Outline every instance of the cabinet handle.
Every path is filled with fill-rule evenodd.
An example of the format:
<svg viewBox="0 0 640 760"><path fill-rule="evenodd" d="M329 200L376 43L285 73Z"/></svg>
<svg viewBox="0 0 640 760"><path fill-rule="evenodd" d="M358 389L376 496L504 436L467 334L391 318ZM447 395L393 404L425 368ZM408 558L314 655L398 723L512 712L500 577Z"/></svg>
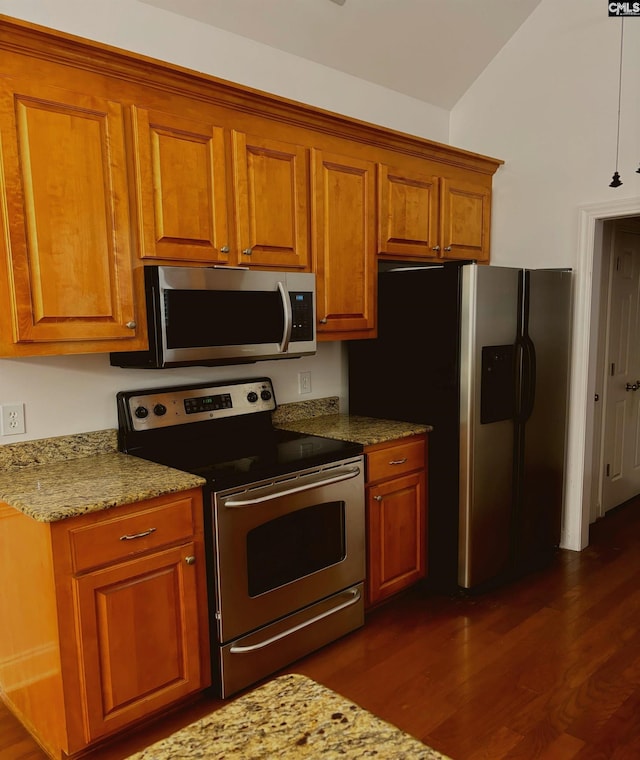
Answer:
<svg viewBox="0 0 640 760"><path fill-rule="evenodd" d="M393 460L389 461L389 465L399 465L403 464L407 462L407 458L406 457L398 460Z"/></svg>
<svg viewBox="0 0 640 760"><path fill-rule="evenodd" d="M440 251L440 247L441 246L437 245L431 248L434 252L438 252Z"/></svg>
<svg viewBox="0 0 640 760"><path fill-rule="evenodd" d="M156 531L156 528L151 528L147 530L140 533L134 534L130 534L119 537L121 541L139 539L147 536L151 534Z"/></svg>
<svg viewBox="0 0 640 760"><path fill-rule="evenodd" d="M377 495L373 497L374 499L375 500L379 502L382 501L383 497L379 495Z"/></svg>
<svg viewBox="0 0 640 760"><path fill-rule="evenodd" d="M444 249L445 252L450 252L452 250L452 246L446 246Z"/></svg>
<svg viewBox="0 0 640 760"><path fill-rule="evenodd" d="M220 248L220 252L225 254L229 253L230 249L228 245L225 245Z"/></svg>
<svg viewBox="0 0 640 760"><path fill-rule="evenodd" d="M248 248L246 248L242 250L243 255L251 256L252 254L252 248L250 247Z"/></svg>
<svg viewBox="0 0 640 760"><path fill-rule="evenodd" d="M326 317L319 319L320 324L327 324L327 319Z"/></svg>
<svg viewBox="0 0 640 760"><path fill-rule="evenodd" d="M125 325L128 329L134 329L137 327L137 323L135 321L131 320L132 321L128 321Z"/></svg>
<svg viewBox="0 0 640 760"><path fill-rule="evenodd" d="M195 556L187 556L185 559L186 564L191 565L195 564L196 560Z"/></svg>

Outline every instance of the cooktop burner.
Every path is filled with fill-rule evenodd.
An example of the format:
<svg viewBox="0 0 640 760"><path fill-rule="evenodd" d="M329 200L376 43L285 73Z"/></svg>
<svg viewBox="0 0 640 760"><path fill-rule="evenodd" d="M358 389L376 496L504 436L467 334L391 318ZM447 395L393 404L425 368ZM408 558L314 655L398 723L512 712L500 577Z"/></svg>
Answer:
<svg viewBox="0 0 640 760"><path fill-rule="evenodd" d="M271 412L277 408L270 378L255 379L121 392L117 394L119 423L119 448L123 452L203 476L214 490L221 490L340 460L362 453L363 448L360 444L277 429L271 423Z"/></svg>

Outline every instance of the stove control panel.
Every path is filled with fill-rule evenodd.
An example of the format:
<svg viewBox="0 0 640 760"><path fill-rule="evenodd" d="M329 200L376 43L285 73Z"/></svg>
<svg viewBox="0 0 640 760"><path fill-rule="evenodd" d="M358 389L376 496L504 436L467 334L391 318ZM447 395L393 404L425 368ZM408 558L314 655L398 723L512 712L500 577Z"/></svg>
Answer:
<svg viewBox="0 0 640 760"><path fill-rule="evenodd" d="M272 411L277 409L272 384L270 378L257 378L249 380L234 381L217 384L203 384L123 392L118 393L120 424L124 423L128 430L141 431L255 413Z"/></svg>

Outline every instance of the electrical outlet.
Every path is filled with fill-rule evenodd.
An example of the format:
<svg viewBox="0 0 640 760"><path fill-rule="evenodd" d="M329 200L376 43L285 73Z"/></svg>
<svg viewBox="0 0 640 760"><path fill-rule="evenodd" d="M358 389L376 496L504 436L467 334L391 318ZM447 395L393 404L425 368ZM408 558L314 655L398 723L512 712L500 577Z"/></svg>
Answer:
<svg viewBox="0 0 640 760"><path fill-rule="evenodd" d="M311 371L306 371L304 372L299 372L298 376L299 382L299 394L306 394L311 393Z"/></svg>
<svg viewBox="0 0 640 760"><path fill-rule="evenodd" d="M1 435L6 436L26 433L25 432L24 404L5 404L0 407L0 417Z"/></svg>

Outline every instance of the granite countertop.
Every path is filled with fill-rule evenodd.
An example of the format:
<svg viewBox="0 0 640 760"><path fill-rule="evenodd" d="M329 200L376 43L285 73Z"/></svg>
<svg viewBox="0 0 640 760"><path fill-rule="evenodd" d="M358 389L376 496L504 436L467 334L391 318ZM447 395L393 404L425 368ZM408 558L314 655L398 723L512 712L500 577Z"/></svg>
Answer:
<svg viewBox="0 0 640 760"><path fill-rule="evenodd" d="M0 500L40 522L51 522L192 488L201 486L206 482L203 478L131 456L117 452L115 431L100 431L96 433L47 439L0 447Z"/></svg>
<svg viewBox="0 0 640 760"><path fill-rule="evenodd" d="M427 433L434 429L429 425L374 418L355 415L335 413L306 418L280 421L276 422L277 427L287 430L363 444L365 446L388 442L417 434Z"/></svg>
<svg viewBox="0 0 640 760"><path fill-rule="evenodd" d="M131 756L128 760L195 760L200 757L210 760L298 760L305 758L335 760L375 757L379 760L451 760L446 756L423 744L415 738L377 717L331 690L302 675L289 674L280 676L166 738Z"/></svg>

